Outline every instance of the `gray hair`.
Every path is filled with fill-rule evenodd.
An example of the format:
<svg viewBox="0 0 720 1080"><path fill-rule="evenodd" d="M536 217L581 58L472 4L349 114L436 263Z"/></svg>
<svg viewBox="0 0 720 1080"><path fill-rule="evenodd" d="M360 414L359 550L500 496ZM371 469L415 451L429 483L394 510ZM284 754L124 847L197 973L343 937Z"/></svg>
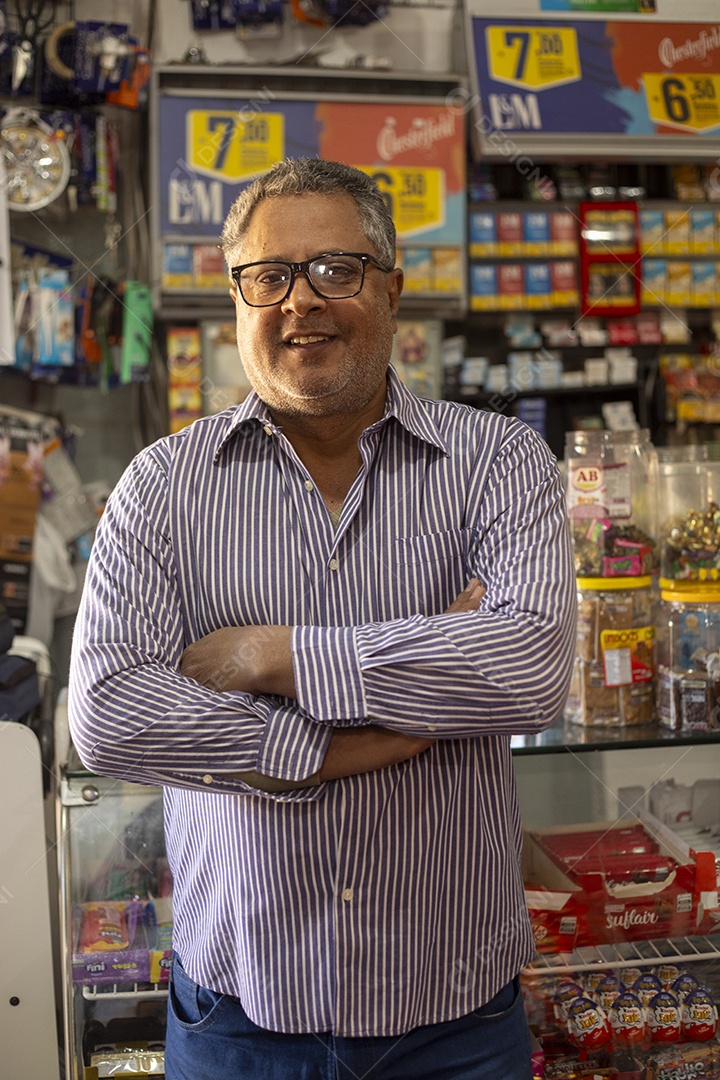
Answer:
<svg viewBox="0 0 720 1080"><path fill-rule="evenodd" d="M395 266L396 229L384 199L374 179L357 168L342 163L316 158L299 158L280 161L241 192L228 213L222 232L222 249L228 265L232 264L247 232L253 212L264 199L307 194L350 195L357 206L365 235L375 249L379 260L385 266Z"/></svg>

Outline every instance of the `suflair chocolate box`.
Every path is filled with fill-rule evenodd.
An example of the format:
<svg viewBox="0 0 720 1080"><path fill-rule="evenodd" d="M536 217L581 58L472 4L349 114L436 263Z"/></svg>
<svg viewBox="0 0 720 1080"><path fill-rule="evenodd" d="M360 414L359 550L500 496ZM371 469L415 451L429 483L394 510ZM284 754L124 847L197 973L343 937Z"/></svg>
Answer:
<svg viewBox="0 0 720 1080"><path fill-rule="evenodd" d="M631 820L527 831L524 838L523 876L533 887L572 894L577 910L583 914L578 923L576 946L690 935L696 930L698 886L695 862L689 848L651 815L644 813L642 822Z"/></svg>

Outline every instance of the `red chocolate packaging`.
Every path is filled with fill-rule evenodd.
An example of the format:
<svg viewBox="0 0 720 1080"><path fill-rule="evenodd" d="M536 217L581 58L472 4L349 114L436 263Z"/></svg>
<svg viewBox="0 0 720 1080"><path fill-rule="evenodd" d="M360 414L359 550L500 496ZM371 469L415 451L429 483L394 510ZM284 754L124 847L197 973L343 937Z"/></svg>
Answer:
<svg viewBox="0 0 720 1080"><path fill-rule="evenodd" d="M675 995L667 991L660 990L650 1001L647 1008L648 1025L653 1043L670 1044L677 1042L681 1035L681 1025L680 1008Z"/></svg>
<svg viewBox="0 0 720 1080"><path fill-rule="evenodd" d="M589 998L581 997L571 1002L567 1010L568 1033L571 1040L576 1046L589 1052L597 1050L608 1045L611 1040L611 1028L604 1010Z"/></svg>
<svg viewBox="0 0 720 1080"><path fill-rule="evenodd" d="M682 1035L686 1041L710 1041L716 1038L718 1030L718 1013L717 1008L709 991L702 986L690 991L681 1003L680 1010Z"/></svg>
<svg viewBox="0 0 720 1080"><path fill-rule="evenodd" d="M687 847L659 822L646 815L651 831L642 823L624 824L608 823L605 828L573 826L568 829L526 832L523 855L524 872L536 886L539 882L550 892L571 892L580 913L575 947L632 940L683 937L696 932L697 906L697 883L695 863Z"/></svg>
<svg viewBox="0 0 720 1080"><path fill-rule="evenodd" d="M630 991L625 991L615 999L608 1013L614 1047L622 1049L634 1049L646 1047L650 1042L650 1035L645 1011L637 995Z"/></svg>

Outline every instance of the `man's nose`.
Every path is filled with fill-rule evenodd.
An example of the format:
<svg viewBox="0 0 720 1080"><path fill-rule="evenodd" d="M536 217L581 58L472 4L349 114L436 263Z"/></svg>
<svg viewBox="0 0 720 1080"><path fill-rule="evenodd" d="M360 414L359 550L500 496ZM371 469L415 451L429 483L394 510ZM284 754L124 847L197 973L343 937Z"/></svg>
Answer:
<svg viewBox="0 0 720 1080"><path fill-rule="evenodd" d="M325 300L314 291L311 285L307 271L297 271L294 275L289 292L281 306L283 310L287 309L303 314L318 307L324 306Z"/></svg>

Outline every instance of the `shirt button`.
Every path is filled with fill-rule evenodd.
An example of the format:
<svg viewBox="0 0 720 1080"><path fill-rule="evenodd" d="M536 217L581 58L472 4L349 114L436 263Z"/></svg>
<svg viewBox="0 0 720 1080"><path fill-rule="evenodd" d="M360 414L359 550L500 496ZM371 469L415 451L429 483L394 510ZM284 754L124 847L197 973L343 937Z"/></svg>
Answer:
<svg viewBox="0 0 720 1080"><path fill-rule="evenodd" d="M211 774L204 774L202 778L203 783L207 785L211 784L213 782L213 778Z"/></svg>
<svg viewBox="0 0 720 1080"><path fill-rule="evenodd" d="M269 435L273 435L273 428L269 425L264 425L263 429L266 434Z"/></svg>
<svg viewBox="0 0 720 1080"><path fill-rule="evenodd" d="M350 888L345 888L342 893L342 899L347 902L351 901L353 898L353 890Z"/></svg>
<svg viewBox="0 0 720 1080"><path fill-rule="evenodd" d="M433 732L437 730L437 725L435 724L428 724L428 730Z"/></svg>
<svg viewBox="0 0 720 1080"><path fill-rule="evenodd" d="M307 480L304 482L304 486L308 492L315 490L314 489L314 485L312 481L311 480Z"/></svg>
<svg viewBox="0 0 720 1080"><path fill-rule="evenodd" d="M329 563L329 568L334 571L338 569L339 568L339 564L338 560L333 558Z"/></svg>

